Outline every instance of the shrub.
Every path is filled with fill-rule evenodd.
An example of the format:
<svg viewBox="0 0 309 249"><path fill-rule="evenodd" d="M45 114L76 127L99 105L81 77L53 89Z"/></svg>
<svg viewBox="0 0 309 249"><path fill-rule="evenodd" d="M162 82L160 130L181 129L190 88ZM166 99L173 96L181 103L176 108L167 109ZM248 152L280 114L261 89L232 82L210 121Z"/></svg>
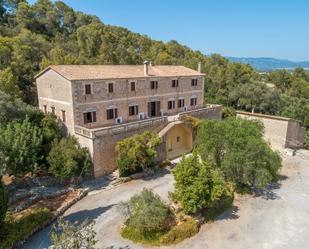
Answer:
<svg viewBox="0 0 309 249"><path fill-rule="evenodd" d="M0 174L0 229L1 229L3 222L5 218L8 206L8 198L3 185L1 180L2 176Z"/></svg>
<svg viewBox="0 0 309 249"><path fill-rule="evenodd" d="M43 154L46 158L47 157L51 148L52 142L56 139L60 139L62 135L62 129L63 129L62 125L54 114L50 113L46 115L42 119L40 123L40 127L42 128L43 142Z"/></svg>
<svg viewBox="0 0 309 249"><path fill-rule="evenodd" d="M174 216L169 208L161 199L158 195L154 194L152 190L144 188L140 193L135 195L127 202L122 204L122 210L126 218L125 225L130 229L136 230L141 236L145 238L150 237L155 234L160 232L167 231L174 223Z"/></svg>
<svg viewBox="0 0 309 249"><path fill-rule="evenodd" d="M194 154L188 157L183 157L180 163L176 165L175 169L172 171L175 179L175 191L173 194L173 198L178 201L179 201L183 208L185 213L190 214L195 213L199 210L214 205L214 203L228 196L233 196L233 191L231 185L225 182L224 178L219 171L213 169L210 163L206 161L201 161L196 152L192 152Z"/></svg>
<svg viewBox="0 0 309 249"><path fill-rule="evenodd" d="M5 169L4 173L12 174L16 175L30 172L34 172L37 168L40 157L40 153L42 142L42 133L41 129L29 121L29 118L25 118L21 123L14 122L0 128L0 149L1 153L0 158L0 163L1 167Z"/></svg>
<svg viewBox="0 0 309 249"><path fill-rule="evenodd" d="M29 210L23 211L20 213L12 215L8 215L4 222L2 232L0 232L0 237L2 237L0 240L0 248L10 248L18 242L25 239L44 223L52 219L52 214L50 210L46 208L37 207Z"/></svg>
<svg viewBox="0 0 309 249"><path fill-rule="evenodd" d="M253 121L237 118L228 118L221 121L214 121L208 120L204 121L199 130L196 141L199 154L203 160L208 160L213 163L217 170L221 171L226 179L233 182L238 186L263 187L277 178L277 173L281 166L281 159L278 153L272 151L267 143L263 139L263 127L261 123Z"/></svg>
<svg viewBox="0 0 309 249"><path fill-rule="evenodd" d="M222 118L224 119L230 117L235 117L236 115L236 110L232 107L225 106L224 108L223 106L222 113Z"/></svg>
<svg viewBox="0 0 309 249"><path fill-rule="evenodd" d="M93 228L95 221L87 219L80 224L76 223L72 224L68 221L59 218L58 223L54 228L56 230L52 232L51 237L53 248L58 249L68 249L66 248L75 249L81 249L79 248L88 249L95 249L96 242L95 237L96 233Z"/></svg>
<svg viewBox="0 0 309 249"><path fill-rule="evenodd" d="M131 174L139 171L143 169L144 171L151 163L151 162L157 155L156 147L161 143L161 139L154 133L148 132L150 131L145 131L144 133L132 136L123 140L118 142L116 146L117 158L117 163L119 171L119 176L127 176Z"/></svg>
<svg viewBox="0 0 309 249"><path fill-rule="evenodd" d="M173 227L173 228L160 238L160 243L165 244L165 245L178 243L182 241L187 238L191 237L198 233L199 229L199 225L198 225L197 221L192 218L186 218L183 222L178 225Z"/></svg>
<svg viewBox="0 0 309 249"><path fill-rule="evenodd" d="M64 180L70 178L74 176L80 176L86 174L90 168L91 162L90 154L86 148L81 148L76 139L72 137L64 138L59 141L57 140L53 142L51 150L48 157L48 161L50 165L50 170L58 179Z"/></svg>

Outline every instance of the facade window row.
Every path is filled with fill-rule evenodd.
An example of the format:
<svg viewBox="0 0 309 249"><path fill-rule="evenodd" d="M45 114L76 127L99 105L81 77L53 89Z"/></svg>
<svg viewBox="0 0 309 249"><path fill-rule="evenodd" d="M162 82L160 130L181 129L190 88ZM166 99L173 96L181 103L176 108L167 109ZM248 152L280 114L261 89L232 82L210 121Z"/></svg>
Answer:
<svg viewBox="0 0 309 249"><path fill-rule="evenodd" d="M155 117L160 116L162 115L160 107L160 101L151 101L153 102L148 102L148 116L151 117ZM167 101L167 110L172 110L176 108L184 108L185 106L185 98L181 97L177 99L177 103L175 99L171 99ZM111 107L106 109L106 120L119 119L122 117L118 117L118 108L116 107ZM145 114L143 113L139 113L139 107L136 103L135 105L129 105L128 108L128 115L131 116L135 116L139 115L139 119L143 119ZM84 124L96 122L96 111L87 111L89 112L84 112ZM193 107L197 105L197 96L196 98L195 96L190 98L190 106ZM118 120L120 124L123 120Z"/></svg>
<svg viewBox="0 0 309 249"><path fill-rule="evenodd" d="M84 88L85 95L89 95L93 94L92 84L86 84L85 83ZM150 89L158 89L158 81L156 80L151 80L149 84ZM171 80L171 86L172 88L176 88L179 87L179 80L175 79ZM114 83L110 82L112 83L108 83L108 93L114 93ZM130 91L132 92L136 91L136 83L135 81L131 81L130 84ZM191 86L197 86L198 82L198 80L197 78L193 78L192 80L191 78Z"/></svg>

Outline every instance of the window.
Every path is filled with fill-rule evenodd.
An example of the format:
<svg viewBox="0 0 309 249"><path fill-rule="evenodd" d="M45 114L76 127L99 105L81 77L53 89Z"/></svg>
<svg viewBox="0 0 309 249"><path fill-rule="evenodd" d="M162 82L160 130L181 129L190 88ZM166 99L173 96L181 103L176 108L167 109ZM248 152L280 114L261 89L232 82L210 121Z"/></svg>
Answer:
<svg viewBox="0 0 309 249"><path fill-rule="evenodd" d="M176 139L178 144L179 141L180 143L180 137L178 135Z"/></svg>
<svg viewBox="0 0 309 249"><path fill-rule="evenodd" d="M198 80L196 79L192 79L191 82L191 86L197 86L197 84Z"/></svg>
<svg viewBox="0 0 309 249"><path fill-rule="evenodd" d="M184 107L184 99L178 99L178 105L179 109L180 107Z"/></svg>
<svg viewBox="0 0 309 249"><path fill-rule="evenodd" d="M55 113L55 107L53 105L51 108L51 111L54 115Z"/></svg>
<svg viewBox="0 0 309 249"><path fill-rule="evenodd" d="M197 98L196 97L192 97L190 100L190 105L192 106L196 106L197 104Z"/></svg>
<svg viewBox="0 0 309 249"><path fill-rule="evenodd" d="M178 87L178 80L172 80L172 87Z"/></svg>
<svg viewBox="0 0 309 249"><path fill-rule="evenodd" d="M138 113L138 105L133 105L135 106L129 106L129 116L137 115Z"/></svg>
<svg viewBox="0 0 309 249"><path fill-rule="evenodd" d="M131 82L130 85L130 87L131 91L135 91L135 82Z"/></svg>
<svg viewBox="0 0 309 249"><path fill-rule="evenodd" d="M96 111L91 111L93 112L85 112L84 115L84 124L95 122L96 122Z"/></svg>
<svg viewBox="0 0 309 249"><path fill-rule="evenodd" d="M118 117L118 112L117 108L111 108L106 110L107 120L114 119Z"/></svg>
<svg viewBox="0 0 309 249"><path fill-rule="evenodd" d="M153 89L157 89L158 87L158 81L150 81L150 88Z"/></svg>
<svg viewBox="0 0 309 249"><path fill-rule="evenodd" d="M175 108L175 100L172 100L168 101L168 109L170 110Z"/></svg>
<svg viewBox="0 0 309 249"><path fill-rule="evenodd" d="M43 105L44 114L47 114L47 106L45 105Z"/></svg>
<svg viewBox="0 0 309 249"><path fill-rule="evenodd" d="M62 121L65 122L66 122L66 114L65 110L60 111L62 112Z"/></svg>
<svg viewBox="0 0 309 249"><path fill-rule="evenodd" d="M91 93L91 84L85 84L85 94L90 95Z"/></svg>
<svg viewBox="0 0 309 249"><path fill-rule="evenodd" d="M113 83L108 83L108 91L109 93L113 93L114 92Z"/></svg>

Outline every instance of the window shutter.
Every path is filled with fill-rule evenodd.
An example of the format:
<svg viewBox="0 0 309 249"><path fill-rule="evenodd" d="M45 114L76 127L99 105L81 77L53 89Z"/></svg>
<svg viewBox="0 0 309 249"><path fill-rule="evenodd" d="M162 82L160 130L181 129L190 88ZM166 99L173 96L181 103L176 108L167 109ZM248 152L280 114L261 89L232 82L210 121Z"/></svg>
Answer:
<svg viewBox="0 0 309 249"><path fill-rule="evenodd" d="M160 116L160 101L157 101L156 104L156 116Z"/></svg>
<svg viewBox="0 0 309 249"><path fill-rule="evenodd" d="M96 112L95 111L91 113L93 114L92 118L92 122L96 122Z"/></svg>
<svg viewBox="0 0 309 249"><path fill-rule="evenodd" d="M87 113L83 113L84 120L84 124L88 123L87 122Z"/></svg>
<svg viewBox="0 0 309 249"><path fill-rule="evenodd" d="M118 116L118 111L116 107L114 110L114 118L117 118Z"/></svg>
<svg viewBox="0 0 309 249"><path fill-rule="evenodd" d="M151 102L148 102L148 115L150 118L151 114Z"/></svg>

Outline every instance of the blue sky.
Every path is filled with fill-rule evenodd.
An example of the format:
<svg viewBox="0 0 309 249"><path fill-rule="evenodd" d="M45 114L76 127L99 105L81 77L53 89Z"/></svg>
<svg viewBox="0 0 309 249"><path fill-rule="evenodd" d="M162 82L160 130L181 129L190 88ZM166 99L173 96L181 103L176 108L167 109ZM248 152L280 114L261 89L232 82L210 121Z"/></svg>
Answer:
<svg viewBox="0 0 309 249"><path fill-rule="evenodd" d="M296 60L309 60L309 0L303 0L189 0L130 0L63 0L76 10L99 16L102 21L107 24L122 26L139 33L147 35L154 39L168 41L173 39L196 50L199 50L206 54L217 53L228 56L247 57L272 57ZM36 1L29 0L30 4Z"/></svg>

